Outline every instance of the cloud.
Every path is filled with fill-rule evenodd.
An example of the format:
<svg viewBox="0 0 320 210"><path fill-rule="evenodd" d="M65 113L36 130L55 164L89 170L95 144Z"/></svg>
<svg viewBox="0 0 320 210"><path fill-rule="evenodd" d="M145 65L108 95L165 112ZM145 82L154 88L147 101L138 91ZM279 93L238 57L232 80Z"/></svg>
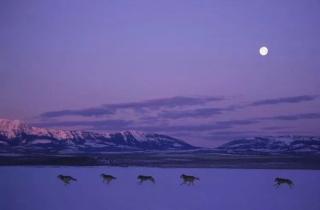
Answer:
<svg viewBox="0 0 320 210"><path fill-rule="evenodd" d="M269 126L261 128L264 130L271 130L272 131L277 130L281 130L290 128L292 127L284 126Z"/></svg>
<svg viewBox="0 0 320 210"><path fill-rule="evenodd" d="M256 106L273 105L277 104L292 103L297 103L309 101L312 101L318 98L318 96L316 95L300 95L302 96L289 97L285 97L272 99L268 99L256 101L250 104L249 106Z"/></svg>
<svg viewBox="0 0 320 210"><path fill-rule="evenodd" d="M114 104L108 104L104 105L104 107L117 109L137 109L144 108L151 109L170 108L186 106L200 105L213 101L220 101L225 99L222 97L188 97L176 96L176 97L157 99L148 100L139 102L126 103Z"/></svg>
<svg viewBox="0 0 320 210"><path fill-rule="evenodd" d="M45 118L49 118L65 116L83 116L87 117L91 116L110 115L114 114L116 110L106 109L102 107L98 107L96 108L92 108L77 110L64 110L58 111L46 112L41 114L41 117Z"/></svg>
<svg viewBox="0 0 320 210"><path fill-rule="evenodd" d="M215 135L220 136L218 135L226 136L243 134L247 134L260 133L257 131L217 131L209 133L209 135L213 135L217 136Z"/></svg>
<svg viewBox="0 0 320 210"><path fill-rule="evenodd" d="M255 119L248 119L244 120L233 120L223 121L219 121L215 124L220 125L224 125L232 127L238 125L245 125L256 124L260 122L259 120Z"/></svg>
<svg viewBox="0 0 320 210"><path fill-rule="evenodd" d="M111 131L132 129L146 132L163 133L170 135L179 133L187 138L191 139L222 140L259 135L270 134L275 134L288 129L292 129L285 124L281 125L287 121L316 119L320 119L320 113L302 113L290 114L282 113L282 115L260 117L256 117L253 113L248 113L245 117L233 119L230 111L246 111L245 108L252 106L259 106L287 103L300 103L314 100L319 96L303 95L304 96L288 97L256 101L248 105L221 103L219 107L212 107L213 102L218 102L225 99L222 97L176 97L156 99L129 103L105 104L100 106L84 109L64 110L42 113L42 118L38 125L46 127L62 127L75 128L79 127L90 130L109 130ZM99 119L87 118L62 118L65 116L71 116L73 115L86 117L95 116L104 117ZM208 122L212 116L218 116L222 120ZM228 112L228 116L223 115ZM228 104L223 107L222 104ZM274 106L275 109L280 107ZM71 121L63 121L68 119Z"/></svg>
<svg viewBox="0 0 320 210"><path fill-rule="evenodd" d="M214 101L220 101L225 99L222 97L188 97L176 96L178 97L164 98L158 99L148 100L137 102L128 103L106 104L98 107L94 107L85 109L73 110L65 110L46 112L41 114L40 117L45 118L49 118L67 116L82 116L86 117L93 116L99 116L110 115L115 114L117 110L126 109L130 109L136 111L140 111L144 109L159 110L157 109L166 108L182 107L187 106L202 105Z"/></svg>
<svg viewBox="0 0 320 210"><path fill-rule="evenodd" d="M219 108L200 108L198 109L182 111L165 111L159 114L158 117L169 119L175 119L191 117L193 118L204 117L209 117L213 115L217 115L222 113L222 112L226 110L227 109Z"/></svg>
<svg viewBox="0 0 320 210"><path fill-rule="evenodd" d="M183 131L192 132L203 131L218 130L229 129L235 127L233 126L242 125L246 125L258 123L260 122L256 120L230 120L228 121L219 121L215 123L200 124L192 125L178 125L172 126L172 125L152 126L143 126L132 128L134 129L143 130L143 131L160 132L158 131L165 132L179 132Z"/></svg>
<svg viewBox="0 0 320 210"><path fill-rule="evenodd" d="M224 129L231 128L231 126L226 124L217 125L215 124L190 125L179 125L173 126L164 124L155 126L140 126L137 122L121 120L103 120L101 121L56 121L52 122L36 123L32 124L33 126L42 127L68 127L85 126L91 129L98 130L109 130L107 129L122 130L131 129L144 131L145 132L165 132L186 131L202 131L220 129Z"/></svg>
<svg viewBox="0 0 320 210"><path fill-rule="evenodd" d="M100 106L83 109L70 109L54 111L45 112L40 115L41 118L53 118L67 116L97 117L114 115L117 111L122 110L132 110L139 113L149 110L153 110L170 109L178 107L188 107L200 105L201 106L213 101L220 101L224 100L224 97L191 97L175 96L177 97L164 98L148 100L136 102L127 103L105 104ZM250 106L259 106L279 104L288 103L297 103L314 100L319 97L315 95L300 95L302 96L289 97L285 97L273 99L269 99L257 101L245 106L232 106L225 108L199 108L191 110L180 111L172 110L165 110L158 114L158 117L166 119L195 118L205 118L210 116L222 114L223 112L243 108Z"/></svg>
<svg viewBox="0 0 320 210"><path fill-rule="evenodd" d="M82 126L86 126L92 129L99 129L103 130L104 129L108 129L113 130L113 129L117 130L122 129L128 129L131 125L132 127L133 123L132 121L122 120L102 120L100 121L57 121L49 122L37 123L33 124L33 126L46 127L71 127Z"/></svg>
<svg viewBox="0 0 320 210"><path fill-rule="evenodd" d="M307 119L320 119L320 113L302 113L304 114L287 115L274 116L274 117L263 118L261 119L272 120L276 120L291 121Z"/></svg>

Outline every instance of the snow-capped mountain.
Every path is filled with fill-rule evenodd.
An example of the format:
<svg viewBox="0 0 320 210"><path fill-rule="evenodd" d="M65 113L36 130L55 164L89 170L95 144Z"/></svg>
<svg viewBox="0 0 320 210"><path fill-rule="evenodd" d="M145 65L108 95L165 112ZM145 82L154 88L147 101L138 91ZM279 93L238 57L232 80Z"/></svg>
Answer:
<svg viewBox="0 0 320 210"><path fill-rule="evenodd" d="M217 148L216 147L217 151L225 153L234 154L320 154L320 137L308 136L269 136L265 137L246 138L232 141L222 145Z"/></svg>
<svg viewBox="0 0 320 210"><path fill-rule="evenodd" d="M111 133L103 133L75 130L50 129L44 128L34 127L18 120L10 120L0 119L0 153L29 153L64 154L87 153L104 153L112 151L120 151L124 152L131 151L171 151L199 149L183 141L165 135L155 134L146 134L142 132L134 131L126 131ZM320 154L320 137L304 136L268 136L264 137L245 138L229 142L214 149L214 151L221 153L234 154L261 154L265 155L282 154Z"/></svg>
<svg viewBox="0 0 320 210"><path fill-rule="evenodd" d="M195 147L180 140L165 135L155 134L147 134L136 131L125 131L113 133L102 133L74 130L49 129L29 126L29 125L18 120L10 120L0 119L0 152L23 153L35 153L40 152L61 154L76 153L91 153L115 151L133 151L156 150L183 150L194 149Z"/></svg>

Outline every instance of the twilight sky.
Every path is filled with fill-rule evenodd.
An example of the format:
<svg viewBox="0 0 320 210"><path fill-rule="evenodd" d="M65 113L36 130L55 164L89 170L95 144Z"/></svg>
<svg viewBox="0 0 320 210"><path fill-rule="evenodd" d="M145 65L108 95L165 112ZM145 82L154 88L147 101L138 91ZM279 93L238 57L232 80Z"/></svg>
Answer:
<svg viewBox="0 0 320 210"><path fill-rule="evenodd" d="M0 118L21 119L39 126L73 129L77 128L101 131L134 129L167 134L184 139L196 145L215 146L231 139L248 136L301 134L306 135L320 135L320 12L320 0L257 0L237 1L215 0L163 0L159 1L141 0L108 0L102 1L66 0L1 0L0 5ZM269 54L263 57L259 55L259 46L268 45Z"/></svg>

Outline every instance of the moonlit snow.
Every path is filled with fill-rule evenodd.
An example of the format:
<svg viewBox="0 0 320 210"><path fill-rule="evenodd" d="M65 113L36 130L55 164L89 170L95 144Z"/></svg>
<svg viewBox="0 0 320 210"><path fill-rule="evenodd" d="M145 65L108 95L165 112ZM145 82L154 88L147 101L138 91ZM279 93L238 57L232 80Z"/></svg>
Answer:
<svg viewBox="0 0 320 210"><path fill-rule="evenodd" d="M296 170L256 170L234 169L169 169L155 168L79 167L19 167L0 167L0 184L1 188L0 209L7 210L92 210L189 210L193 209L210 210L214 209L225 210L298 210L306 209L311 210L320 210L319 198L320 192L320 171ZM291 178L296 185L291 189L287 186L281 186L277 189L273 185L273 181L276 176ZM200 181L193 186L182 185L179 177L182 173L199 177ZM155 178L156 184L146 182L140 185L136 182L138 174L151 175ZM78 181L66 186L56 177L60 174L74 176ZM103 183L100 176L101 172L118 177L108 185Z"/></svg>

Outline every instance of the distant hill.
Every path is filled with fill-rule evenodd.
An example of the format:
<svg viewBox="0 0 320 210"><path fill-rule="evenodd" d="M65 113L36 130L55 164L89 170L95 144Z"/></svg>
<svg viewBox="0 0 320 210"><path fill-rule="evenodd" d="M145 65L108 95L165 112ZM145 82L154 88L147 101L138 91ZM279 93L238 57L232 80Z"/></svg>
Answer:
<svg viewBox="0 0 320 210"><path fill-rule="evenodd" d="M267 137L261 137L247 138L235 140L222 145L216 148L216 151L223 153L232 154L262 154L267 155L286 154L290 155L299 154L320 154L320 137L310 136L269 136Z"/></svg>

